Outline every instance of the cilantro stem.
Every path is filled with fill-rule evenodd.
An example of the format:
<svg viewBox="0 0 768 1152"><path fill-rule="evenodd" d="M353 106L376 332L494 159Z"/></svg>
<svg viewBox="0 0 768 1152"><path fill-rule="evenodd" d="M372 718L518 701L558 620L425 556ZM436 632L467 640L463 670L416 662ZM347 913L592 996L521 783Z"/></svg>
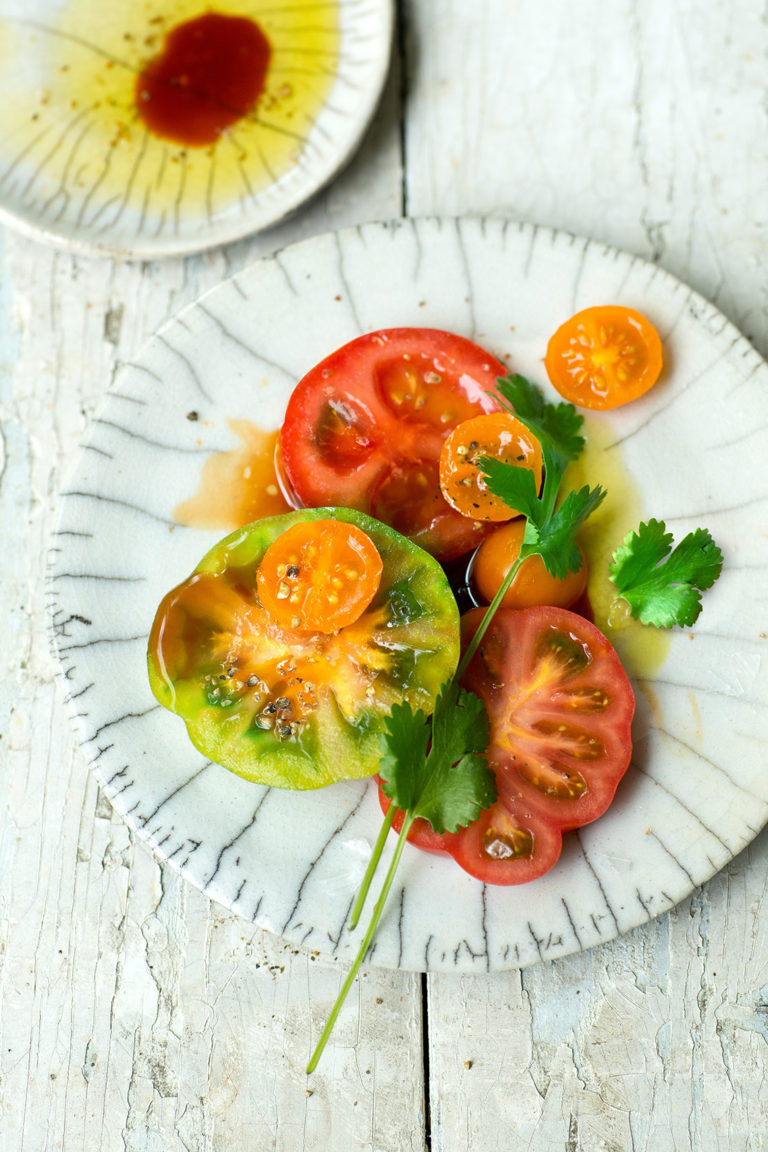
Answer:
<svg viewBox="0 0 768 1152"><path fill-rule="evenodd" d="M392 826L397 810L396 805L390 804L378 834L361 886L354 903L350 916L350 922L349 926L352 931L357 925L375 872L378 866L388 834Z"/></svg>
<svg viewBox="0 0 768 1152"><path fill-rule="evenodd" d="M455 679L459 680L468 667L480 644L485 633L502 601L524 561L533 551L528 552L523 544L518 555L495 594L457 668Z"/></svg>
<svg viewBox="0 0 768 1152"><path fill-rule="evenodd" d="M407 836L414 819L406 814L388 870L385 877L379 897L374 907L372 916L354 961L341 989L322 1032L320 1038L306 1069L308 1075L315 1070L347 996L367 953L381 918L406 841ZM395 807L394 803L389 810L394 812Z"/></svg>

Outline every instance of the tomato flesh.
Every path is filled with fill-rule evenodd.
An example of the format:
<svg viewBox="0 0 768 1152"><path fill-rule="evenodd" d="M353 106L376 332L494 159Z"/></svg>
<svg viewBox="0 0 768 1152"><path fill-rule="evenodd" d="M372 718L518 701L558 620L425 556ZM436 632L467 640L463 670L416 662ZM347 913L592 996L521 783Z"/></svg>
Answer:
<svg viewBox="0 0 768 1152"><path fill-rule="evenodd" d="M333 632L356 621L370 603L378 588L382 571L382 560L371 539L355 525L332 520L319 520L294 524L283 532L267 550L257 571L257 587L260 603L282 626L305 631Z"/></svg>
<svg viewBox="0 0 768 1152"><path fill-rule="evenodd" d="M321 361L298 383L289 401L281 434L282 463L290 489L303 506L343 505L372 515L400 531L443 562L472 550L487 531L484 525L461 515L445 501L440 491L438 466L443 442L454 427L473 416L496 411L500 406L493 394L497 378L506 374L505 365L465 338L433 329L391 329L360 336Z"/></svg>
<svg viewBox="0 0 768 1152"><path fill-rule="evenodd" d="M588 308L576 314L559 327L548 343L545 365L551 383L565 399L579 406L596 410L609 410L640 397L656 383L663 367L662 344L656 329L642 314L632 309L612 305Z"/></svg>
<svg viewBox="0 0 768 1152"><path fill-rule="evenodd" d="M193 744L206 756L252 781L293 789L317 788L341 779L369 776L378 770L384 719L394 703L404 700L430 714L441 685L455 673L459 643L458 611L446 577L435 560L393 530L352 509L305 509L256 522L228 536L207 553L191 576L167 594L159 606L150 636L148 658L150 685L159 702L183 718ZM258 594L258 575L266 555L294 525L321 524L328 535L337 531L344 532L350 524L369 537L382 564L380 582L367 607L355 620L332 631L294 627L271 613Z"/></svg>

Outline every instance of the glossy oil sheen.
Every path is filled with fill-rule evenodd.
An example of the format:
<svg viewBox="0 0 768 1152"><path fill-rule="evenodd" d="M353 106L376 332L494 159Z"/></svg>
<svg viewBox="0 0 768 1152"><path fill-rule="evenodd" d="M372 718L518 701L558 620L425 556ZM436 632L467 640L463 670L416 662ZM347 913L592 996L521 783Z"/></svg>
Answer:
<svg viewBox="0 0 768 1152"><path fill-rule="evenodd" d="M613 554L626 535L653 513L645 509L640 486L628 473L609 418L601 414L586 414L584 425L586 448L581 457L568 468L565 485L574 487L601 485L608 492L603 502L589 518L580 532L579 539L587 558L589 570L588 593L593 621L615 647L625 667L632 670L633 675L644 679L655 675L663 664L669 649L669 634L663 630L642 625L623 612L624 602L617 600L616 590L609 578L609 567Z"/></svg>
<svg viewBox="0 0 768 1152"><path fill-rule="evenodd" d="M214 529L230 530L263 518L280 514L290 510L290 506L280 491L275 469L275 451L279 431L265 431L249 420L229 420L229 427L241 442L232 450L211 455L206 460L201 472L197 490L174 509L174 518L179 524L203 530Z"/></svg>
<svg viewBox="0 0 768 1152"><path fill-rule="evenodd" d="M21 114L29 121L29 131L63 142L47 162L48 179L63 178L65 160L76 142L77 165L67 173L69 194L83 196L82 221L90 221L106 197L127 207L151 212L154 227L165 227L192 217L212 222L233 203L247 202L297 165L306 149L316 120L336 80L340 52L339 0L303 0L301 5L254 4L248 0L227 0L226 19L258 28L269 46L269 60L260 81L238 96L222 89L224 107L216 116L216 131L194 129L186 112L178 133L166 124L150 128L137 104L138 79L159 65L178 31L218 13L216 7L207 10L196 0L162 0L157 4L120 0L97 6L90 0L73 0L63 5L47 38L46 85L37 87L28 103L0 113L0 130L15 131ZM224 72L233 71L230 52ZM209 96L215 101L220 77ZM245 109L256 94L257 106ZM14 127L5 124L12 112Z"/></svg>

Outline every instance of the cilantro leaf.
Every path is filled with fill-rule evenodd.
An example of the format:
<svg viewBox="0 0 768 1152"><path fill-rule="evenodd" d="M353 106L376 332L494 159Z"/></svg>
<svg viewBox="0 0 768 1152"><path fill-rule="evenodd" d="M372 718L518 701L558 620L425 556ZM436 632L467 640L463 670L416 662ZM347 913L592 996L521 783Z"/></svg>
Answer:
<svg viewBox="0 0 768 1152"><path fill-rule="evenodd" d="M542 391L521 375L512 375L497 381L497 391L505 404L513 413L537 438L541 446L545 477L543 497L545 506L551 513L559 486L568 464L579 456L583 450L585 441L581 433L583 417L572 404L563 401L557 404L545 401Z"/></svg>
<svg viewBox="0 0 768 1152"><path fill-rule="evenodd" d="M486 485L489 491L503 501L510 509L510 516L513 510L525 516L536 524L542 523L545 518L542 504L538 494L534 474L530 468L520 467L494 457L484 455L477 458L477 466L484 476Z"/></svg>
<svg viewBox="0 0 768 1152"><path fill-rule="evenodd" d="M392 799L397 798L397 806L405 810L411 807L417 794L418 782L425 765L430 737L429 719L422 710L413 711L409 703L405 702L393 705L385 721L385 733L381 739L383 752L380 761L380 773L385 794Z"/></svg>
<svg viewBox="0 0 768 1152"><path fill-rule="evenodd" d="M432 743L427 753L424 733L429 734L426 716L421 711L413 712L408 703L395 705L386 719L380 772L384 792L396 807L404 811L410 819L426 818L436 832L455 831L471 823L496 797L495 777L482 756L489 741L489 725L484 706L477 696L460 689L455 680L443 686L432 719Z"/></svg>
<svg viewBox="0 0 768 1152"><path fill-rule="evenodd" d="M530 552L538 553L549 573L557 579L565 579L569 572L578 572L583 562L583 557L576 543L576 535L587 517L599 506L607 492L599 486L592 488L585 486L577 491L573 490L568 493L562 503L541 527L528 521L524 538L524 547Z"/></svg>
<svg viewBox="0 0 768 1152"><path fill-rule="evenodd" d="M721 573L723 556L708 530L698 529L690 533L672 550L673 538L663 521L651 519L629 534L615 552L609 569L610 577L620 595L629 604L631 615L645 624L666 628L676 625L684 627L692 625L701 611L701 591L709 589Z"/></svg>

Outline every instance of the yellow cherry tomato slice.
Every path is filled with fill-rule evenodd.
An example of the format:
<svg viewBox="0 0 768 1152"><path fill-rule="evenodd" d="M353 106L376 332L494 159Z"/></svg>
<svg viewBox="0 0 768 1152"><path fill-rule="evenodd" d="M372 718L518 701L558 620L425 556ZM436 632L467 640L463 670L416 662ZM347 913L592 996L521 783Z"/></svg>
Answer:
<svg viewBox="0 0 768 1152"><path fill-rule="evenodd" d="M557 579L548 572L540 556L534 555L525 559L501 602L504 607L520 609L540 605L568 608L575 604L585 592L587 581L587 566L584 557L578 572L569 574L563 579ZM482 602L489 604L518 555L522 544L525 528L525 520L520 518L496 529L477 549L470 566L470 581L474 592Z"/></svg>
<svg viewBox="0 0 768 1152"><path fill-rule="evenodd" d="M355 525L334 520L317 520L294 524L279 536L266 551L257 572L257 592L262 605L281 626L304 631L334 632L355 622L370 604L378 589L383 566L381 557L370 537Z"/></svg>
<svg viewBox="0 0 768 1152"><path fill-rule="evenodd" d="M612 305L592 307L575 314L558 329L549 341L545 361L546 371L553 386L568 401L581 407L596 410L612 409L640 397L657 382L663 365L662 344L656 329L641 313L626 307Z"/></svg>
<svg viewBox="0 0 768 1152"><path fill-rule="evenodd" d="M490 456L513 465L530 469L534 474L537 490L541 482L542 460L539 442L521 422L508 412L495 412L474 417L462 422L452 431L443 444L440 459L440 487L447 502L464 516L483 521L507 521L518 513L489 491L477 462L482 456Z"/></svg>

